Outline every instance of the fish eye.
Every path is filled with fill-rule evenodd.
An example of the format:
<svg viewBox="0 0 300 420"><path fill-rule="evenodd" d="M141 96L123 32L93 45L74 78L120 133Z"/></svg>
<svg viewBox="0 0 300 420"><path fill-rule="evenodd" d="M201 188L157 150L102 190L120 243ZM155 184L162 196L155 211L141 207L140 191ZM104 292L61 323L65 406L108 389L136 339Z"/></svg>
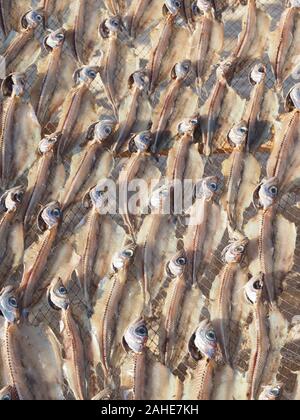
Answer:
<svg viewBox="0 0 300 420"><path fill-rule="evenodd" d="M276 397L278 397L280 394L280 388L278 387L273 388L270 392L271 394L272 395Z"/></svg>
<svg viewBox="0 0 300 420"><path fill-rule="evenodd" d="M61 216L61 210L58 208L56 208L52 211L52 215L55 217L57 217L57 218Z"/></svg>
<svg viewBox="0 0 300 420"><path fill-rule="evenodd" d="M275 186L271 186L269 190L272 195L275 196L276 196L278 192L278 188Z"/></svg>
<svg viewBox="0 0 300 420"><path fill-rule="evenodd" d="M4 400L9 401L11 400L11 396L8 394L4 395L1 399L1 400L6 401Z"/></svg>
<svg viewBox="0 0 300 420"><path fill-rule="evenodd" d="M61 295L66 295L67 294L67 290L64 286L60 286L58 290Z"/></svg>
<svg viewBox="0 0 300 420"><path fill-rule="evenodd" d="M61 33L57 34L56 37L60 40L64 39L64 35Z"/></svg>
<svg viewBox="0 0 300 420"><path fill-rule="evenodd" d="M38 14L35 16L35 17L38 22L41 22L42 20L42 16Z"/></svg>
<svg viewBox="0 0 300 420"><path fill-rule="evenodd" d="M262 284L259 280L257 281L253 284L254 289L257 290L261 290L262 288Z"/></svg>
<svg viewBox="0 0 300 420"><path fill-rule="evenodd" d="M88 73L89 77L93 79L96 77L96 72L93 70L89 70Z"/></svg>
<svg viewBox="0 0 300 420"><path fill-rule="evenodd" d="M23 197L23 193L19 192L21 193L16 193L14 196L14 201L19 203L21 202Z"/></svg>
<svg viewBox="0 0 300 420"><path fill-rule="evenodd" d="M209 330L206 334L206 338L210 341L216 341L216 335L214 331L213 330Z"/></svg>
<svg viewBox="0 0 300 420"><path fill-rule="evenodd" d="M236 251L240 253L243 253L245 249L244 246L240 245L241 246L236 247Z"/></svg>
<svg viewBox="0 0 300 420"><path fill-rule="evenodd" d="M129 258L133 257L134 253L131 249L130 249L123 251L122 255L127 258Z"/></svg>
<svg viewBox="0 0 300 420"><path fill-rule="evenodd" d="M210 187L212 191L216 191L217 189L217 184L216 183L212 183L211 182Z"/></svg>
<svg viewBox="0 0 300 420"><path fill-rule="evenodd" d="M13 308L17 308L18 304L16 298L14 297L10 297L8 301L9 305L13 307Z"/></svg>
<svg viewBox="0 0 300 420"><path fill-rule="evenodd" d="M97 190L96 192L96 196L100 198L100 197L104 196L104 193L106 193L102 190Z"/></svg>
<svg viewBox="0 0 300 420"><path fill-rule="evenodd" d="M175 7L180 8L181 7L181 3L179 1L175 1L174 3Z"/></svg>
<svg viewBox="0 0 300 420"><path fill-rule="evenodd" d="M246 127L241 127L240 130L242 133L246 133L248 131Z"/></svg>
<svg viewBox="0 0 300 420"><path fill-rule="evenodd" d="M182 257L178 258L177 261L178 265L182 266L186 265L186 258Z"/></svg>
<svg viewBox="0 0 300 420"><path fill-rule="evenodd" d="M109 135L110 133L111 135L112 129L110 127L106 126L104 129L105 134Z"/></svg>
<svg viewBox="0 0 300 420"><path fill-rule="evenodd" d="M141 326L136 329L136 333L141 336L146 336L148 335L148 331L146 327L147 326L142 325L144 326Z"/></svg>

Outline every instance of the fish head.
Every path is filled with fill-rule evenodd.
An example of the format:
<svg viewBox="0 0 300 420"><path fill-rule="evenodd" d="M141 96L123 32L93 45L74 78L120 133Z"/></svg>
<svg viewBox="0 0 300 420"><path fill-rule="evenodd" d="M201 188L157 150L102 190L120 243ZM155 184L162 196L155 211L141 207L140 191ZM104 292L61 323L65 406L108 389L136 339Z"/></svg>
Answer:
<svg viewBox="0 0 300 420"><path fill-rule="evenodd" d="M21 17L21 24L22 28L26 30L29 29L34 29L44 22L44 18L42 14L39 10L31 10L27 12Z"/></svg>
<svg viewBox="0 0 300 420"><path fill-rule="evenodd" d="M52 307L57 310L67 310L70 304L70 301L67 288L64 285L62 279L60 277L53 279L53 280L50 285L48 291L48 301L51 307Z"/></svg>
<svg viewBox="0 0 300 420"><path fill-rule="evenodd" d="M141 152L143 153L148 151L151 145L153 140L153 136L151 132L152 131L144 131L139 133L132 138L129 143L129 151L132 152L136 151Z"/></svg>
<svg viewBox="0 0 300 420"><path fill-rule="evenodd" d="M246 143L248 132L248 126L246 122L245 121L241 121L237 124L235 124L228 134L228 139L231 144L235 147L240 147Z"/></svg>
<svg viewBox="0 0 300 420"><path fill-rule="evenodd" d="M19 318L19 303L14 289L11 285L6 287L1 290L0 295L0 311L4 317L7 322L11 323L15 323Z"/></svg>
<svg viewBox="0 0 300 420"><path fill-rule="evenodd" d="M179 277L183 275L186 269L188 263L185 250L181 250L167 263L166 268L166 274L172 278L174 278Z"/></svg>
<svg viewBox="0 0 300 420"><path fill-rule="evenodd" d="M133 259L136 247L133 243L125 248L120 252L114 255L112 262L112 265L113 271L117 272L127 267Z"/></svg>
<svg viewBox="0 0 300 420"><path fill-rule="evenodd" d="M157 210L161 209L168 199L170 195L170 185L166 184L153 191L150 198L150 204L152 208Z"/></svg>
<svg viewBox="0 0 300 420"><path fill-rule="evenodd" d="M203 356L209 359L214 359L216 355L218 347L217 337L213 327L211 323L207 318L201 322L189 341L188 348L189 348L189 352L193 359L198 360ZM198 356L200 352L200 357Z"/></svg>
<svg viewBox="0 0 300 420"><path fill-rule="evenodd" d="M164 14L169 13L173 15L175 15L178 13L182 6L182 1L180 0L165 0L164 4L163 11Z"/></svg>
<svg viewBox="0 0 300 420"><path fill-rule="evenodd" d="M2 81L1 88L3 95L9 97L13 95L19 97L23 96L25 91L26 78L25 74L21 73L13 73L9 75Z"/></svg>
<svg viewBox="0 0 300 420"><path fill-rule="evenodd" d="M193 134L195 130L199 123L199 119L196 117L192 117L194 118L187 118L182 121L178 126L178 133L181 134L185 134L189 133Z"/></svg>
<svg viewBox="0 0 300 420"><path fill-rule="evenodd" d="M195 188L195 194L196 198L204 198L207 200L211 200L214 196L218 190L219 186L219 182L217 177L215 176L210 176L212 177L207 177L203 179L198 183L197 184Z"/></svg>
<svg viewBox="0 0 300 420"><path fill-rule="evenodd" d="M45 38L43 42L44 46L46 50L51 52L53 49L58 48L62 46L65 40L65 30L62 28L55 31L53 31L48 35Z"/></svg>
<svg viewBox="0 0 300 420"><path fill-rule="evenodd" d="M42 208L38 216L37 223L39 230L42 232L49 230L58 226L62 219L62 212L61 207L59 202L55 201L54 201Z"/></svg>
<svg viewBox="0 0 300 420"><path fill-rule="evenodd" d="M171 73L171 78L175 80L184 80L189 74L191 70L192 66L191 61L189 60L184 60L174 65L172 70Z"/></svg>
<svg viewBox="0 0 300 420"><path fill-rule="evenodd" d="M135 87L142 91L146 91L148 89L149 83L149 78L146 72L144 71L135 71L130 77L128 83L130 89L134 87Z"/></svg>
<svg viewBox="0 0 300 420"><path fill-rule="evenodd" d="M300 83L297 83L289 92L286 99L286 103L285 106L287 111L290 111L295 109L300 110Z"/></svg>
<svg viewBox="0 0 300 420"><path fill-rule="evenodd" d="M78 83L83 83L88 85L93 82L97 76L99 72L99 67L93 66L83 66L83 67L76 70L73 76L73 78L75 85L80 84Z"/></svg>
<svg viewBox="0 0 300 420"><path fill-rule="evenodd" d="M283 384L279 383L278 384L270 386L266 386L262 392L259 397L259 400L270 400L272 401L279 400L282 394L283 386Z"/></svg>
<svg viewBox="0 0 300 420"><path fill-rule="evenodd" d="M217 79L227 78L232 72L234 68L233 66L234 62L234 59L230 58L225 59L227 60L222 61L217 69L216 73L217 75Z"/></svg>
<svg viewBox="0 0 300 420"><path fill-rule="evenodd" d="M148 330L145 323L144 319L139 319L132 324L126 331L123 337L123 347L127 352L131 350L135 353L142 353L145 348L146 344L148 340Z"/></svg>
<svg viewBox="0 0 300 420"><path fill-rule="evenodd" d="M14 389L11 385L5 387L0 390L0 401L9 401L14 400L14 393L15 395Z"/></svg>
<svg viewBox="0 0 300 420"><path fill-rule="evenodd" d="M108 139L114 132L116 128L117 124L115 121L105 119L101 121L92 125L88 130L88 139L94 139L101 143L102 142Z"/></svg>
<svg viewBox="0 0 300 420"><path fill-rule="evenodd" d="M247 302L254 304L258 302L262 294L262 291L264 287L264 277L263 273L260 273L260 274L250 279L245 286L244 291Z"/></svg>
<svg viewBox="0 0 300 420"><path fill-rule="evenodd" d="M234 239L230 241L229 245L223 250L222 254L222 258L225 264L238 263L242 261L244 257L246 252L247 246L249 242L248 238L242 238L240 239Z"/></svg>
<svg viewBox="0 0 300 420"><path fill-rule="evenodd" d="M266 67L264 64L260 63L256 65L255 65L251 71L249 77L250 83L253 85L260 84L266 77Z"/></svg>
<svg viewBox="0 0 300 420"><path fill-rule="evenodd" d="M107 19L106 19L100 24L99 29L99 34L102 38L106 39L110 37L112 34L116 34L122 30L122 22L120 17L118 16L113 16Z"/></svg>
<svg viewBox="0 0 300 420"><path fill-rule="evenodd" d="M108 194L108 189L106 184L105 181L100 181L97 185L89 190L86 195L84 199L85 200L89 200L94 208L100 213L108 204L109 199Z"/></svg>
<svg viewBox="0 0 300 420"><path fill-rule="evenodd" d="M39 151L41 154L45 154L51 151L52 151L56 144L57 144L59 135L57 134L53 134L48 136L47 136L40 141L39 146Z"/></svg>
<svg viewBox="0 0 300 420"><path fill-rule="evenodd" d="M271 177L273 178L263 179L261 183L258 185L253 194L253 203L256 209L260 209L261 208L265 210L271 207L275 203L278 198L279 192L279 185L277 177Z"/></svg>
<svg viewBox="0 0 300 420"><path fill-rule="evenodd" d="M195 4L196 6L200 11L205 13L210 11L214 9L213 2L210 0L197 0Z"/></svg>
<svg viewBox="0 0 300 420"><path fill-rule="evenodd" d="M1 205L5 208L6 212L9 213L16 212L21 205L23 201L25 190L26 189L22 186L17 186L7 191L1 196L0 201Z"/></svg>

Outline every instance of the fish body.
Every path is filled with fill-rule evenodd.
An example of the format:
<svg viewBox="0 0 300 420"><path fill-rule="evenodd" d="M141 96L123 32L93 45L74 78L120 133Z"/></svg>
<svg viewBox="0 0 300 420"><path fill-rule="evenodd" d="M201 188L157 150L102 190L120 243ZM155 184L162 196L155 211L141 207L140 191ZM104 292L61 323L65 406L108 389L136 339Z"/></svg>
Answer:
<svg viewBox="0 0 300 420"><path fill-rule="evenodd" d="M245 154L242 149L234 149L232 153L232 163L230 172L228 180L228 184L227 189L228 190L227 197L227 212L230 225L234 228L236 226L236 222L235 211L239 188L241 184L242 177L244 166L244 160Z"/></svg>
<svg viewBox="0 0 300 420"><path fill-rule="evenodd" d="M83 52L83 42L84 38L85 22L85 18L86 0L78 0L78 7L76 16L75 20L73 40L74 44L75 56L78 62L80 63L84 63Z"/></svg>
<svg viewBox="0 0 300 420"><path fill-rule="evenodd" d="M158 44L156 46L153 51L148 65L149 77L150 82L149 85L149 92L151 95L154 91L157 84L158 79L162 62L167 51L170 41L173 29L174 22L175 16L172 14L168 14L166 18L162 32L159 38Z"/></svg>
<svg viewBox="0 0 300 420"><path fill-rule="evenodd" d="M54 94L57 84L57 79L60 65L59 67L63 48L63 43L62 43L51 50L50 56L49 63L45 74L43 78L39 97L36 112L37 118L42 126L46 121L45 120L46 114L49 108L50 102Z"/></svg>
<svg viewBox="0 0 300 420"><path fill-rule="evenodd" d="M233 59L238 62L245 59L252 45L256 35L257 15L256 0L248 0L248 9L246 18L243 29L238 39L238 43L232 54Z"/></svg>
<svg viewBox="0 0 300 420"><path fill-rule="evenodd" d="M65 353L65 363L64 370L66 374L68 382L76 400L86 400L87 396L85 373L85 364L83 343L81 337L78 327L74 319L70 308L62 311L61 331Z"/></svg>
<svg viewBox="0 0 300 420"><path fill-rule="evenodd" d="M289 7L284 11L278 30L279 31L278 38L278 42L275 54L275 56L272 61L276 82L279 89L282 85L284 77L283 72L285 63L292 41L292 31L293 31L295 15L298 9L294 7Z"/></svg>
<svg viewBox="0 0 300 420"><path fill-rule="evenodd" d="M131 7L127 16L127 20L126 24L129 34L132 38L136 38L141 19L145 11L151 2L153 0L145 0L141 1L137 1L135 5Z"/></svg>
<svg viewBox="0 0 300 420"><path fill-rule="evenodd" d="M200 26L199 30L197 46L196 53L197 54L195 66L196 72L197 82L198 86L201 85L201 81L202 81L206 58L209 47L211 37L213 22L213 17L211 13L206 13L201 19L199 24Z"/></svg>
<svg viewBox="0 0 300 420"><path fill-rule="evenodd" d="M194 373L195 378L193 381L193 388L195 391L195 400L201 400L208 401L211 399L211 395L213 387L213 383L214 361L207 358L205 358L199 362Z"/></svg>
<svg viewBox="0 0 300 420"><path fill-rule="evenodd" d="M266 316L263 304L261 298L255 305L254 310L255 336L253 339L253 344L247 378L249 384L248 397L251 400L255 400L258 392L263 372L265 367L270 346L268 331L266 323Z"/></svg>

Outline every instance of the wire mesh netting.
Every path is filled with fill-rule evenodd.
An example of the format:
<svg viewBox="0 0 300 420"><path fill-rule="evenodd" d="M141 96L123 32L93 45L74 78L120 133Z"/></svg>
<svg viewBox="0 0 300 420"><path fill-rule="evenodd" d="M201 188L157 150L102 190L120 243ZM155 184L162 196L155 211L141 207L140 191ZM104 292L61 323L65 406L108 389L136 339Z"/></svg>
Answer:
<svg viewBox="0 0 300 420"><path fill-rule="evenodd" d="M296 226L297 236L292 270L280 277L280 293L278 301L280 312L288 322L290 331L286 344L279 349L280 356L279 369L270 376L284 385L285 392L283 398L289 399L294 390L300 366L299 340L293 328L300 311L299 275L300 261L300 212L298 192L293 192L281 198L277 212ZM36 293L36 303L30 312L30 321L33 325L48 324L60 340L60 313L49 306L45 290L51 281L56 259L61 261L60 253L63 246L69 246L79 254L86 237L86 232L80 234L90 212L82 205L81 198L66 210L48 261L39 283L43 286ZM153 17L142 20L136 40L130 40L126 34L121 34L117 67L114 76L117 85L122 86L120 102L127 103L130 93L127 89L127 79L131 72L146 66L153 48L153 39L159 33L164 17L161 11L161 0L152 0L152 9L156 12ZM178 104L176 125L181 118L200 113L201 108L206 102L216 82L216 72L220 61L228 57L236 45L243 26L247 5L237 1L215 0L216 16L224 25L224 42L220 51L212 57L212 62L198 98L196 107ZM175 25L177 33L169 48L171 52L164 59L166 70L161 79L156 93L150 105L150 114L140 115L141 121L137 121L134 131L148 129L158 106L169 84L169 73L174 64L175 57L187 58L188 53L180 43L188 31L181 18ZM146 323L149 330L147 357L153 362L161 362L161 321L163 309L171 279L163 276L152 302L153 312L151 316L146 316ZM275 80L268 54L265 47L260 57L255 56L246 60L234 75L230 85L239 100L249 101L252 87L249 81L249 74L254 65L262 61L267 67L265 94L274 90ZM208 309L211 291L215 278L220 274L223 264L221 253L228 243L229 235L227 229L213 253L210 263L199 280L199 287L201 291L201 302L197 311L199 319L209 316ZM233 358L233 368L242 375L248 371L251 350L245 337L252 320L250 316L246 326L231 320L230 329L230 347ZM223 181L215 199L219 202L226 187L221 167L232 151L227 139L228 133L220 127L215 140L215 151L205 165L204 176L216 176ZM80 327L82 339L87 350L91 344L91 324L86 312L84 296L75 272L68 280L73 314ZM179 322L176 337L176 347L169 369L183 383L187 377L187 371L194 367L187 350L186 325L191 314L187 314L185 322ZM51 10L47 20L47 29L56 30L64 26L70 35L79 2L72 0L59 2L50 2ZM91 37L99 30L94 28L82 41L81 48L87 64L99 65L107 47L102 39ZM264 177L274 135L274 121L266 121L261 132L261 138L255 156ZM15 264L14 250L8 250L0 270L2 286L6 284L18 285L23 276L23 263ZM150 165L162 178L165 174L168 151L176 138L174 126L163 135L164 148L157 159L147 156L144 166ZM90 89L95 101L96 114L99 118L112 116L105 89L100 77L96 77ZM284 10L283 2L279 0L257 0L257 9L269 19L271 31L275 30ZM39 63L48 55L42 48L31 64L25 69L18 65L18 70L26 71L28 100L32 95L37 84ZM120 317L129 307L128 301L136 297L133 293L139 293L138 269L140 262L137 257L129 270L127 288L128 294L120 309ZM90 25L99 23L109 15L103 0L87 0L85 14L93 18ZM62 184L66 183L72 171L75 156L80 154L88 125L84 127L84 132L79 133L75 148L63 163ZM124 394L119 378L123 359L120 344L115 339L112 360L117 360L114 367L115 398L123 398ZM103 374L99 365L95 366L87 356L90 398L103 387ZM13 4L9 11L12 24L12 32L17 31L19 18L31 7L36 8L41 6L40 1L18 1L18 8ZM62 103L42 128L42 135L54 134L59 122ZM54 180L50 178L41 206L59 197L64 185L60 185L60 192L55 191ZM25 251L38 241L40 235L36 226L31 226L25 233ZM128 155L124 154L114 158L114 169L106 174L116 181ZM71 43L66 42L62 53L78 68ZM255 217L257 211L251 205L243 215L245 225ZM174 238L180 243L185 232L178 220L174 230ZM115 247L122 248L121 236L114 239L99 236L99 253L104 242L119 240ZM295 77L288 77L283 86L285 95L296 82ZM41 45L45 36L45 30L39 27L35 32L36 41ZM29 169L13 181L14 186L23 181L26 185ZM120 1L121 15L125 15L132 2ZM100 268L94 275L93 292L96 297L99 277ZM123 226L122 217L110 216L113 223ZM4 49L9 45L15 34L3 39ZM66 398L73 398L66 383L64 390ZM136 217L136 224L141 226L146 217ZM279 111L283 113L283 99L279 98ZM196 87L191 85L191 96L197 92ZM91 181L86 183L84 191L91 187ZM70 263L66 258L65 265Z"/></svg>

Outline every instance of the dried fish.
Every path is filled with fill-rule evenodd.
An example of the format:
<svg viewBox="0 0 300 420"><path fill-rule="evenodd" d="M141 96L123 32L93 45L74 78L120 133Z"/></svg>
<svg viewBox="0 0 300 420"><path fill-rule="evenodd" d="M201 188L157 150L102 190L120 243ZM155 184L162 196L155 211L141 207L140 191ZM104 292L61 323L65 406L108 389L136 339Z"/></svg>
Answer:
<svg viewBox="0 0 300 420"><path fill-rule="evenodd" d="M129 147L133 153L119 175L119 179L118 183L119 185L121 202L120 203L120 213L122 216L126 227L131 237L135 242L135 229L132 223L128 207L128 188L130 183L136 175L150 147L152 140L153 140L151 132L147 131L140 133L133 137L130 142Z"/></svg>
<svg viewBox="0 0 300 420"><path fill-rule="evenodd" d="M104 61L104 65L101 74L104 86L106 90L107 96L112 106L115 118L118 122L118 108L119 106L116 92L115 83L115 78L118 60L118 33L120 33L123 27L121 20L118 16L113 16L108 19L104 20L99 27L99 32L100 36L104 39L108 39L109 43L106 55Z"/></svg>
<svg viewBox="0 0 300 420"><path fill-rule="evenodd" d="M198 363L195 372L193 372L193 390L195 393L195 399L200 400L210 400L213 384L214 360L216 356L218 346L216 334L212 326L211 322L205 319L200 323L198 328L193 334L189 342L189 352L192 358L199 362Z"/></svg>
<svg viewBox="0 0 300 420"><path fill-rule="evenodd" d="M35 10L31 10L21 17L21 24L22 30L20 34L16 37L2 54L5 60L7 70L9 70L12 64L19 54L33 38L36 28L43 23L43 16L39 11Z"/></svg>
<svg viewBox="0 0 300 420"><path fill-rule="evenodd" d="M25 79L25 75L20 73L13 73L4 80L1 87L3 95L10 98L2 121L1 136L0 140L1 142L1 182L3 187L6 186L11 177L13 148L13 131L15 120L15 114L18 106L24 93Z"/></svg>
<svg viewBox="0 0 300 420"><path fill-rule="evenodd" d="M102 210L107 204L107 197L105 193L105 189L102 182L99 182L96 186L88 191L85 196L84 201L92 205L92 209L89 215L87 235L81 261L78 270L79 279L84 292L85 302L89 312L91 312L92 308L90 292L93 276L93 270L98 247L98 235L100 224L99 222L102 214Z"/></svg>
<svg viewBox="0 0 300 420"><path fill-rule="evenodd" d="M232 128L228 136L229 141L235 146L231 155L232 159L232 162L227 185L227 212L229 223L234 231L236 227L236 217L235 212L237 199L240 185L242 180L242 176L244 168L245 148L246 147L248 131L248 126L245 121L241 121Z"/></svg>
<svg viewBox="0 0 300 420"><path fill-rule="evenodd" d="M225 265L218 279L219 283L217 297L213 304L212 323L216 332L217 336L222 352L224 360L229 364L231 363L230 351L228 345L230 332L228 326L230 319L231 297L233 284L235 276L240 264L244 258L248 243L248 238L242 238L240 239L235 239L231 240L228 246L223 250L222 255Z"/></svg>
<svg viewBox="0 0 300 420"><path fill-rule="evenodd" d="M22 304L23 313L27 315L28 308L33 304L34 293L36 292L40 278L43 273L51 251L52 247L57 235L58 228L62 218L62 214L60 204L55 201L42 208L38 216L37 224L41 232L45 232L40 245L35 259L32 265L25 267L22 279L19 288L18 295Z"/></svg>
<svg viewBox="0 0 300 420"><path fill-rule="evenodd" d="M196 4L198 9L203 12L203 14L200 19L199 25L199 29L197 45L196 52L197 56L195 65L196 73L196 82L199 87L202 83L203 73L204 71L205 61L207 58L207 54L209 47L212 31L214 20L214 9L211 1L203 0L198 0Z"/></svg>
<svg viewBox="0 0 300 420"><path fill-rule="evenodd" d="M173 257L167 265L166 270L167 274L172 280L168 291L166 300L164 305L162 321L163 321L163 331L164 329L162 348L162 356L165 364L167 365L171 362L171 358L175 344L176 331L180 317L181 312L180 309L182 305L186 288L186 282L185 273L188 261L184 250L181 250Z"/></svg>
<svg viewBox="0 0 300 420"><path fill-rule="evenodd" d="M175 20L181 6L181 2L176 0L170 0L165 2L165 8L166 14L164 24L158 43L151 53L151 57L148 65L149 77L149 93L151 94L154 92L158 79L162 62L167 51L170 41L172 33Z"/></svg>
<svg viewBox="0 0 300 420"><path fill-rule="evenodd" d="M0 294L0 310L5 318L4 331L4 340L3 355L4 369L7 383L9 383L12 388L16 390L18 399L23 400L34 400L33 396L30 391L30 388L26 382L26 380L23 367L21 365L19 350L19 345L17 341L17 335L19 327L16 324L19 318L19 308L20 310L18 299L13 287L9 286L3 289Z"/></svg>
<svg viewBox="0 0 300 420"><path fill-rule="evenodd" d="M151 3L152 0L145 0L141 1L137 0L138 1L133 1L129 10L125 17L125 24L129 34L133 39L137 36L137 32L139 27L141 18L142 18L144 13L147 8Z"/></svg>
<svg viewBox="0 0 300 420"><path fill-rule="evenodd" d="M62 209L64 210L72 204L77 194L84 184L96 163L99 156L99 153L104 146L105 142L111 137L114 132L116 126L116 122L107 119L103 119L89 127L87 134L87 139L91 141L87 146L85 154L80 162L77 170L71 181L64 198L62 200Z"/></svg>
<svg viewBox="0 0 300 420"><path fill-rule="evenodd" d="M266 386L262 392L259 397L259 400L272 401L280 400L282 394L283 386L282 384L277 384L273 386Z"/></svg>
<svg viewBox="0 0 300 420"><path fill-rule="evenodd" d="M146 237L141 247L142 250L141 265L142 270L141 281L144 303L144 309L148 308L151 304L151 297L150 292L151 284L151 280L149 272L153 258L153 253L155 249L156 245L156 238L159 231L160 225L162 221L162 216L164 207L167 202L170 193L168 185L163 185L162 187L153 192L150 202L152 209L152 214L148 217L152 218L150 219L149 228Z"/></svg>
<svg viewBox="0 0 300 420"><path fill-rule="evenodd" d="M175 65L172 70L171 75L172 80L165 97L163 97L163 105L160 113L157 122L153 125L152 130L155 136L153 147L153 153L157 152L161 138L170 118L174 112L174 108L179 91L183 83L187 78L190 73L191 69L191 60L183 60Z"/></svg>
<svg viewBox="0 0 300 420"><path fill-rule="evenodd" d="M254 144L257 136L257 125L261 109L261 105L263 100L264 94L266 75L266 68L262 63L255 65L250 74L250 83L254 86L251 95L249 102L248 102L244 118L248 126L247 147L248 152Z"/></svg>
<svg viewBox="0 0 300 420"><path fill-rule="evenodd" d="M229 59L229 60L222 62L217 70L217 81L211 93L206 105L207 107L207 114L203 122L203 130L204 128L203 137L203 152L205 156L210 156L212 152L213 146L213 142L223 101L229 84L233 75L233 61Z"/></svg>
<svg viewBox="0 0 300 420"><path fill-rule="evenodd" d="M269 300L272 305L275 305L276 295L273 275L274 267L274 232L273 225L276 213L276 204L279 194L278 179L275 177L267 179L263 179L262 181L255 190L253 194L253 201L255 208L261 211L261 217L259 237L259 249L258 249L261 271L264 275L264 281L268 295Z"/></svg>
<svg viewBox="0 0 300 420"><path fill-rule="evenodd" d="M234 60L236 64L245 59L255 38L256 34L257 20L257 15L256 0L248 0L247 9L247 13L246 18L244 22L242 31L238 38L238 42L237 45L231 54L232 60Z"/></svg>
<svg viewBox="0 0 300 420"><path fill-rule="evenodd" d="M87 400L87 387L85 373L85 363L83 342L76 322L72 314L68 292L61 279L57 278L52 281L48 294L50 304L56 309L61 310L61 334L63 342L63 346L65 354L64 359L64 372L67 380L76 400Z"/></svg>
<svg viewBox="0 0 300 420"><path fill-rule="evenodd" d="M84 27L85 20L86 2L85 0L78 0L77 3L78 3L77 10L74 27L74 38L73 38L75 54L76 58L79 63L84 63L83 52Z"/></svg>
<svg viewBox="0 0 300 420"><path fill-rule="evenodd" d="M0 252L0 263L2 263L7 251L7 241L10 227L15 217L17 210L22 206L25 190L23 186L17 186L7 191L2 195L0 199L0 204L5 208L5 212L0 221L0 239L2 246Z"/></svg>
<svg viewBox="0 0 300 420"><path fill-rule="evenodd" d="M60 136L58 148L58 156L63 157L73 143L72 135L80 112L80 107L86 93L89 89L90 85L96 77L99 71L99 67L94 67L84 66L76 71L73 77L76 86L71 93L71 94L66 100L66 111L62 117L57 128L57 132L60 133Z"/></svg>
<svg viewBox="0 0 300 420"><path fill-rule="evenodd" d="M129 83L129 88L132 89L132 97L126 119L121 125L118 137L116 143L114 147L114 152L117 153L120 151L125 141L128 140L137 117L139 103L139 99L143 92L146 92L148 88L149 80L146 72L142 71L137 71L130 76Z"/></svg>
<svg viewBox="0 0 300 420"><path fill-rule="evenodd" d="M298 13L298 8L300 7L299 0L290 0L290 6L286 8L282 15L281 20L276 30L275 35L276 39L271 41L271 45L274 49L273 54L271 51L271 63L273 67L274 72L277 86L280 89L285 78L284 71L285 62L289 52L291 46L293 41L293 33L296 14Z"/></svg>
<svg viewBox="0 0 300 420"><path fill-rule="evenodd" d="M188 228L185 241L185 246L189 268L189 277L191 284L196 285L200 266L203 261L203 252L204 244L207 234L208 218L210 214L214 196L218 189L218 181L217 177L208 177L200 181L197 187L197 197L191 212L191 218L192 220Z"/></svg>
<svg viewBox="0 0 300 420"><path fill-rule="evenodd" d="M60 29L51 32L44 40L44 46L46 50L50 53L49 63L43 79L39 96L36 113L40 124L44 124L47 111L49 107L50 102L54 94L57 84L57 78L60 66L60 61L63 47L65 39L65 33L64 29Z"/></svg>
<svg viewBox="0 0 300 420"><path fill-rule="evenodd" d="M190 118L192 119L187 119L181 122L178 127L178 132L181 137L178 142L178 145L175 156L172 151L176 149L175 145L171 151L170 151L167 165L167 169L166 178L171 184L178 180L182 182L184 181L184 176L186 163L188 156L189 149L191 145L194 141L194 131L198 124L198 118Z"/></svg>
<svg viewBox="0 0 300 420"><path fill-rule="evenodd" d="M117 317L118 309L124 290L127 280L129 265L134 255L135 247L133 246L128 246L119 253L115 255L112 262L112 266L114 273L109 281L109 286L105 293L103 307L103 311L97 324L97 329L96 334L100 352L100 359L105 378L108 379L111 373L110 356L112 346L114 325L114 321L117 321Z"/></svg>
<svg viewBox="0 0 300 420"><path fill-rule="evenodd" d="M9 15L8 4L7 0L0 0L0 29L2 32L5 38L8 36L9 32Z"/></svg>
<svg viewBox="0 0 300 420"><path fill-rule="evenodd" d="M144 400L145 374L145 356L146 344L148 340L148 330L143 319L136 321L127 329L124 335L123 340L123 344L125 351L132 353L133 365L132 397L133 400Z"/></svg>
<svg viewBox="0 0 300 420"><path fill-rule="evenodd" d="M287 173L290 163L290 161L295 150L294 146L298 138L298 129L300 118L300 83L298 83L290 91L287 98L287 108L292 111L287 116L287 124L282 136L277 140L275 138L275 143L267 164L267 173L268 177L276 177L280 185L288 178Z"/></svg>
<svg viewBox="0 0 300 420"><path fill-rule="evenodd" d="M57 135L54 134L46 137L40 142L38 151L40 155L40 158L38 166L37 173L34 184L31 190L28 190L25 196L26 210L24 218L24 226L30 226L32 222L34 217L36 216L35 212L44 195L45 191L47 187L47 183L50 170L54 157L54 149L57 143L58 139Z"/></svg>
<svg viewBox="0 0 300 420"><path fill-rule="evenodd" d="M253 333L254 334L249 366L247 377L248 389L247 397L251 400L255 400L259 389L262 376L265 367L270 346L270 342L268 336L266 313L264 306L262 295L262 291L264 286L263 275L259 274L258 276L251 279L245 287L245 292L246 298L253 307L254 324Z"/></svg>

